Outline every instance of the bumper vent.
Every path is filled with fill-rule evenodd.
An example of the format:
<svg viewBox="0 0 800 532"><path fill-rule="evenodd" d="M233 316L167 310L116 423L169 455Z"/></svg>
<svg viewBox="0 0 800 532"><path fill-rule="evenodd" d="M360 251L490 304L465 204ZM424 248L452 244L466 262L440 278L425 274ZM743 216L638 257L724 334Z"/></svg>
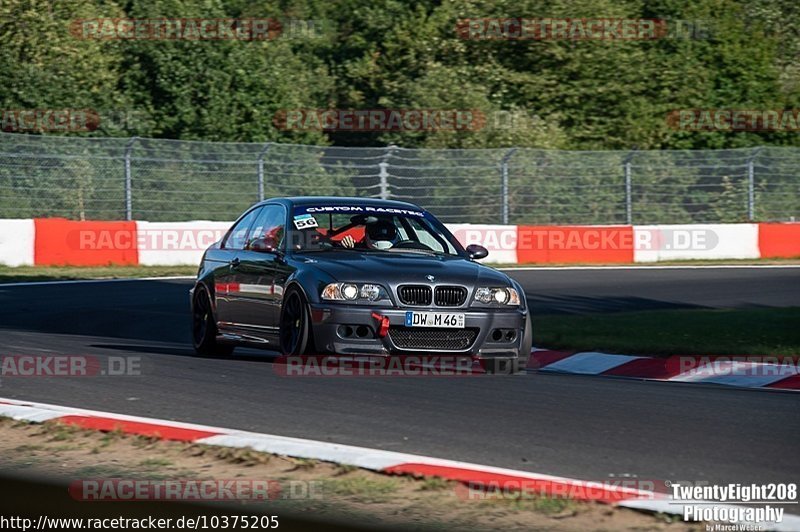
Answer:
<svg viewBox="0 0 800 532"><path fill-rule="evenodd" d="M394 345L401 349L435 350L440 351L462 351L470 348L475 341L478 330L474 328L460 329L448 329L413 327L389 327L389 336Z"/></svg>
<svg viewBox="0 0 800 532"><path fill-rule="evenodd" d="M458 286L440 286L435 288L435 305L445 307L454 307L463 305L467 296L467 292L466 288Z"/></svg>
<svg viewBox="0 0 800 532"><path fill-rule="evenodd" d="M432 298L432 292L431 287L423 285L406 285L398 287L398 295L401 302L406 305L427 306L431 304Z"/></svg>

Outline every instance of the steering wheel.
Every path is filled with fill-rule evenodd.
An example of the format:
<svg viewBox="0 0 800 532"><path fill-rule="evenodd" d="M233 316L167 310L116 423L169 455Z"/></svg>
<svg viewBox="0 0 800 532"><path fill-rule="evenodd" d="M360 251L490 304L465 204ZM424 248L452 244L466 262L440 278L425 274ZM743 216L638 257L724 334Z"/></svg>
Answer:
<svg viewBox="0 0 800 532"><path fill-rule="evenodd" d="M433 251L433 249L425 244L412 240L403 240L393 245L391 249L416 249L429 251Z"/></svg>

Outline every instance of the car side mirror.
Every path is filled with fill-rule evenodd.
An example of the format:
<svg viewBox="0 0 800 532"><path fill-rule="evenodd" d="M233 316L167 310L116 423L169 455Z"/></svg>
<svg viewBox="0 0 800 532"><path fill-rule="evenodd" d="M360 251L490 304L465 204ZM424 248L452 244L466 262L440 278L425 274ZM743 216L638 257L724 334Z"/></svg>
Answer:
<svg viewBox="0 0 800 532"><path fill-rule="evenodd" d="M247 249L252 251L270 253L279 253L274 238L265 237L263 238L258 238L251 241L248 246Z"/></svg>
<svg viewBox="0 0 800 532"><path fill-rule="evenodd" d="M468 246L467 245L466 250L469 255L470 259L482 259L488 256L489 252L486 248L480 245L476 244L472 244Z"/></svg>

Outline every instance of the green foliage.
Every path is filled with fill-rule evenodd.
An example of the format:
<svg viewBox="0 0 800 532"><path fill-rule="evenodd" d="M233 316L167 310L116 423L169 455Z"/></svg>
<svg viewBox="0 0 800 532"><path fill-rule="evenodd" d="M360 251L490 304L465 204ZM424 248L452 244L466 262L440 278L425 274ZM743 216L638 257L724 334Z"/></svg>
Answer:
<svg viewBox="0 0 800 532"><path fill-rule="evenodd" d="M520 148L510 159L508 179L512 221L536 223L625 222L623 158L632 147L650 155L632 159L634 221L737 221L747 215L746 154L736 149L757 146L800 146L797 132L699 132L674 129L666 119L671 110L690 108L800 109L800 5L794 0L221 0L3 0L0 9L0 109L95 109L102 117L98 130L70 136L142 137L218 141L217 148L142 142L134 148L133 207L149 201L147 212L133 213L155 220L176 218L175 205L212 219L229 219L257 198L256 176L259 154L267 142L362 147L395 145L407 148L458 148L454 153L418 155L403 169L404 154L391 159L390 193L413 199L422 197L449 220L499 219L500 162L508 147ZM106 147L85 144L47 145L49 152L72 156L45 160L28 151L0 163L0 216L62 215L71 217L116 218L124 212L122 163L127 139ZM460 19L489 17L665 19L671 27L683 20L684 36L641 41L507 40L465 40L455 30ZM269 41L175 41L78 39L69 31L76 19L111 18L275 18L283 21L284 35ZM475 131L331 132L281 129L273 118L283 109L473 109L486 123ZM369 154L354 162L298 147L264 157L265 195L306 194L377 194L377 159ZM756 165L756 216L761 219L786 219L797 214L796 158L770 152ZM690 150L721 149L720 155L700 160ZM297 21L310 21L309 32L298 31ZM688 150L662 156L646 150ZM223 189L226 197L208 199ZM565 155L553 150L582 150ZM596 150L625 150L603 155Z"/></svg>
<svg viewBox="0 0 800 532"><path fill-rule="evenodd" d="M765 144L800 146L795 133L682 132L668 127L665 115L673 109L718 107L774 109L800 107L800 7L792 0L699 0L689 3L666 0L414 0L257 0L5 0L0 8L0 73L6 81L0 88L1 108L91 108L108 117L121 111L138 113L137 121L106 120L95 134L117 136L132 135L186 139L376 146L392 143L407 147L464 148L509 147L592 149L732 148ZM496 40L464 40L455 31L459 19L479 17L661 18L702 30L695 38L665 38L648 41ZM272 17L284 22L285 35L270 41L161 41L77 39L68 31L73 20L102 17L173 17L177 18ZM477 131L363 133L279 130L272 121L279 109L368 109L383 108L477 109L488 117L486 126ZM528 117L507 128L499 125L508 112ZM312 32L297 32L291 21L312 21Z"/></svg>
<svg viewBox="0 0 800 532"><path fill-rule="evenodd" d="M126 94L118 89L123 57L123 43L111 41L80 41L69 32L72 20L102 17L122 17L124 13L115 2L92 0L4 0L0 5L0 76L4 80L0 88L0 109L91 109L110 108L129 105Z"/></svg>

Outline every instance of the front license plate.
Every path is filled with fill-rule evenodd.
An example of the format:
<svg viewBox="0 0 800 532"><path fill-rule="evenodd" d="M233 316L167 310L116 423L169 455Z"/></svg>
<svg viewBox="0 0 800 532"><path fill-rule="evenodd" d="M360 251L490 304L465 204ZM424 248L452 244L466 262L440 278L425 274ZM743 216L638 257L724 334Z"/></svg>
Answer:
<svg viewBox="0 0 800 532"><path fill-rule="evenodd" d="M451 328L465 328L465 314L461 313L418 312L411 311L407 311L405 317L405 326L410 327L428 327Z"/></svg>

